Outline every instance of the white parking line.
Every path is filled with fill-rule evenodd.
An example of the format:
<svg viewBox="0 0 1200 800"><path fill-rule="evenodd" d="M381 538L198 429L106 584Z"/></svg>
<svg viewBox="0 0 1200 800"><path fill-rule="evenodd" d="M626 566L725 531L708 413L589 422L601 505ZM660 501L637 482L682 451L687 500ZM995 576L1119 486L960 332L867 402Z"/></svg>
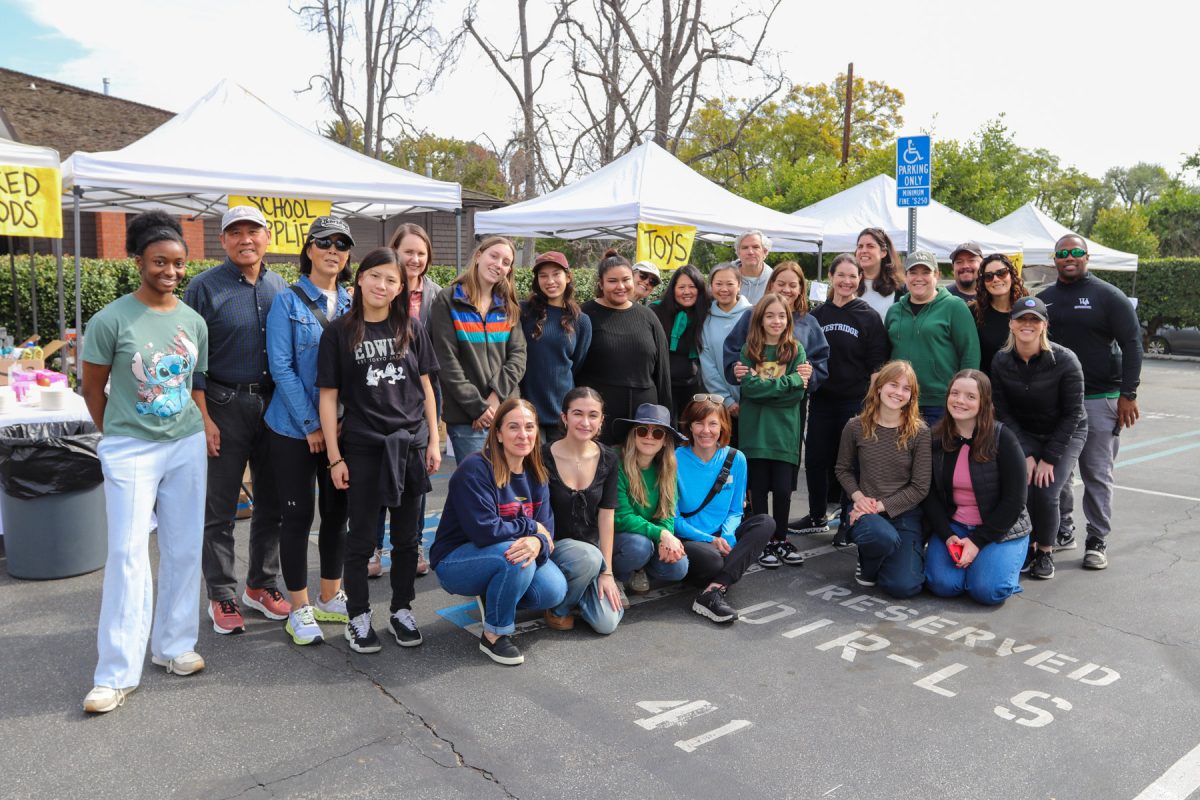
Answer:
<svg viewBox="0 0 1200 800"><path fill-rule="evenodd" d="M1173 765L1161 776L1140 793L1134 800L1184 800L1200 787L1200 745L1197 746Z"/></svg>
<svg viewBox="0 0 1200 800"><path fill-rule="evenodd" d="M1128 491L1162 497L1177 499L1194 502L1200 502L1200 497L1193 497L1169 493L1124 486L1114 485L1113 488Z"/></svg>

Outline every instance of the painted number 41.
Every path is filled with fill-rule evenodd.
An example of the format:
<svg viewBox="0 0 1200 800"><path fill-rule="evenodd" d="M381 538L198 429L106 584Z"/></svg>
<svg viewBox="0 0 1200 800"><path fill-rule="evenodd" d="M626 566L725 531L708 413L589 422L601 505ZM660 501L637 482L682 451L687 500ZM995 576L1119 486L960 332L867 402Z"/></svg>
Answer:
<svg viewBox="0 0 1200 800"><path fill-rule="evenodd" d="M691 719L717 710L716 706L706 701L670 700L666 701L639 701L635 705L653 715L635 721L636 724L646 730L654 730L659 728L683 726ZM690 739L676 741L675 746L688 753L694 752L699 748L719 738L751 727L752 723L747 720L733 720L729 722Z"/></svg>

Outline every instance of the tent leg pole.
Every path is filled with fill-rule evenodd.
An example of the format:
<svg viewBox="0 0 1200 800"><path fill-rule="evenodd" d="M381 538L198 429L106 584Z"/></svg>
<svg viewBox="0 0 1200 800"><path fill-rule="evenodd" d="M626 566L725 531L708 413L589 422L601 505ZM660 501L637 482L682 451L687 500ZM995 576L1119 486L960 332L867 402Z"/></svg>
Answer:
<svg viewBox="0 0 1200 800"><path fill-rule="evenodd" d="M455 209L455 228L456 232L455 253L455 264L457 273L461 273L462 269L462 207Z"/></svg>
<svg viewBox="0 0 1200 800"><path fill-rule="evenodd" d="M817 257L817 274L816 276L818 281L822 280L823 264L823 242L818 244Z"/></svg>
<svg viewBox="0 0 1200 800"><path fill-rule="evenodd" d="M81 222L80 199L84 191L76 185L73 190L74 252L75 282L75 324L76 336L73 353L75 362L76 380L78 391L82 391L82 350L83 330L82 326L81 259L80 255L81 245Z"/></svg>
<svg viewBox="0 0 1200 800"><path fill-rule="evenodd" d="M29 237L28 241L30 261L31 301L32 332L31 335L37 335L39 328L38 297L37 286L36 264L34 250L34 241L32 237Z"/></svg>
<svg viewBox="0 0 1200 800"><path fill-rule="evenodd" d="M63 256L62 240L60 238L53 241L53 248L56 261L56 269L57 287L59 334L58 338L62 341L66 342L66 325L64 291ZM64 374L66 366L64 362Z"/></svg>
<svg viewBox="0 0 1200 800"><path fill-rule="evenodd" d="M1137 271L1135 270L1133 275L1131 287L1131 297L1136 297L1136 287Z"/></svg>
<svg viewBox="0 0 1200 800"><path fill-rule="evenodd" d="M12 334L15 341L21 334L21 327L20 308L18 298L18 278L16 268L14 249L14 238L7 236L10 261L10 267L12 294L13 319L14 329Z"/></svg>

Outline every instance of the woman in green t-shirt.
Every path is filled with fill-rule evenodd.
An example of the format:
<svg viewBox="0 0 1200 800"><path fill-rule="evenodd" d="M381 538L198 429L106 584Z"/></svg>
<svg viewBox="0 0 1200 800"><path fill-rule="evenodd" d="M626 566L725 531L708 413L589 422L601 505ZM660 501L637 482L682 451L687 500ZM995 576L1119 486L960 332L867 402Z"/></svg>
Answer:
<svg viewBox="0 0 1200 800"><path fill-rule="evenodd" d="M104 435L97 451L103 468L107 513L108 547L97 639L99 655L92 689L84 700L85 711L102 714L120 706L140 681L146 646L150 642L152 662L179 676L201 671L206 663L195 650L199 625L199 592L207 466L203 420L191 394L193 373L207 369L208 337L206 322L174 294L186 274L187 249L179 223L164 212L147 212L134 217L128 224L126 248L139 269L141 284L137 290L110 303L89 321L83 347L83 394L93 420ZM156 607L149 553L149 534L155 512L158 520L159 575Z"/></svg>

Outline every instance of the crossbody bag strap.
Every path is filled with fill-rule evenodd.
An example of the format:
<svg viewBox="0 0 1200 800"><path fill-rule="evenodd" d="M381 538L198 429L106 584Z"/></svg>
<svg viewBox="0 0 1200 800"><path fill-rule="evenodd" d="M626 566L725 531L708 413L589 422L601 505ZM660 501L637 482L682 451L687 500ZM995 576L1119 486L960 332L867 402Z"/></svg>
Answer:
<svg viewBox="0 0 1200 800"><path fill-rule="evenodd" d="M301 299L314 315L323 329L327 329L330 323L326 315L316 302L309 297L298 285L293 284L289 288Z"/></svg>
<svg viewBox="0 0 1200 800"><path fill-rule="evenodd" d="M720 471L717 476L707 495L698 507L689 512L684 512L678 515L686 519L694 516L704 509L720 492L730 475L733 462L738 451L732 447L729 447Z"/></svg>

